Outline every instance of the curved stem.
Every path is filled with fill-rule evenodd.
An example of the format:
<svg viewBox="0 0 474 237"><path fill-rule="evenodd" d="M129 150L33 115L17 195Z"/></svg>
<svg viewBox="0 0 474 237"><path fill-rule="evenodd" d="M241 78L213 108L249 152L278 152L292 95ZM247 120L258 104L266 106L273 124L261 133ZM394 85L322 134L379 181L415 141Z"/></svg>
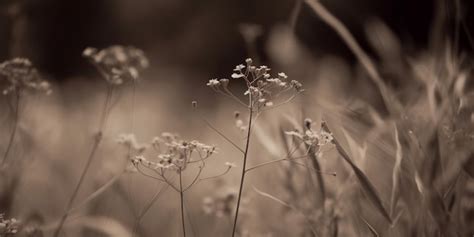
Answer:
<svg viewBox="0 0 474 237"><path fill-rule="evenodd" d="M124 170L116 175L91 194L79 204L71 208L68 212L71 213L77 210L78 210L87 204L95 199L101 194L103 193L107 190L118 181L124 172Z"/></svg>
<svg viewBox="0 0 474 237"><path fill-rule="evenodd" d="M91 165L100 144L102 140L103 135L103 131L107 120L110 100L113 91L113 87L109 87L107 93L103 109L101 114L98 132L95 136L94 142L90 152L85 166L81 174L78 182L74 189L74 190L67 204L65 212L61 218L59 224L54 233L52 237L58 237L65 222L69 214L73 204L76 198L80 188L85 179L87 173Z"/></svg>
<svg viewBox="0 0 474 237"><path fill-rule="evenodd" d="M20 105L20 97L21 99L20 91L17 91L15 92L16 96L15 105L13 109L16 111L14 111L13 130L10 136L8 144L2 160L0 167L3 167L11 150L16 134L18 126L19 115Z"/></svg>
<svg viewBox="0 0 474 237"><path fill-rule="evenodd" d="M139 226L142 219L145 215L151 208L159 198L163 192L164 192L171 186L167 185L165 185L159 189L154 195L150 201L143 209L136 219L135 224L133 228L132 237L135 237L138 231Z"/></svg>
<svg viewBox="0 0 474 237"><path fill-rule="evenodd" d="M238 218L240 206L242 195L244 184L246 171L246 167L247 161L250 142L250 138L252 126L252 120L253 114L252 101L250 98L249 115L249 121L248 126L247 137L244 154L244 158L242 167L242 171L239 190L237 201L236 211L234 220L233 225L232 237L234 237L236 232Z"/></svg>
<svg viewBox="0 0 474 237"><path fill-rule="evenodd" d="M179 174L179 179L180 201L181 217L182 227L183 237L186 237L185 218L184 215L184 195L182 181L182 173L180 169Z"/></svg>

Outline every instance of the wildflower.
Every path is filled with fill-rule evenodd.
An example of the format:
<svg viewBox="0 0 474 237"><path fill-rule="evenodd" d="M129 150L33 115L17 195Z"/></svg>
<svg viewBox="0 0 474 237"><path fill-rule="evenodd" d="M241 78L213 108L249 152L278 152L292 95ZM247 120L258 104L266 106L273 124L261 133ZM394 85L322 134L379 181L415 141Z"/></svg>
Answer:
<svg viewBox="0 0 474 237"><path fill-rule="evenodd" d="M199 154L199 160L206 159L216 153L216 146L207 145L196 140L188 141L184 140L180 140L178 136L170 133L165 132L159 137L153 138L152 145L159 154L157 154L157 161L153 161L147 160L144 156L140 155L131 160L134 165L141 164L149 168L156 169L172 169L180 172L186 169L187 165L196 160L192 160L192 154Z"/></svg>
<svg viewBox="0 0 474 237"><path fill-rule="evenodd" d="M0 64L0 77L5 77L9 84L7 88L3 90L3 94L8 94L14 91L25 90L30 90L43 92L47 94L51 94L51 89L50 84L46 81L41 79L36 69L33 65L28 59L22 58L14 58L14 59L6 61Z"/></svg>
<svg viewBox="0 0 474 237"><path fill-rule="evenodd" d="M333 138L332 134L322 129L318 132L312 130L312 120L308 118L304 120L304 125L305 129L304 133L301 132L295 129L294 131L289 131L285 132L285 134L296 138L303 142L307 145L311 147L315 147L318 148L322 146L324 146L332 142ZM319 151L319 148L314 150Z"/></svg>
<svg viewBox="0 0 474 237"><path fill-rule="evenodd" d="M240 70L243 70L246 66L242 64L240 64L236 66L233 71L240 72L242 71Z"/></svg>
<svg viewBox="0 0 474 237"><path fill-rule="evenodd" d="M302 87L303 87L301 83L295 80L292 80L290 83L291 87L295 89L298 93L299 92L303 91Z"/></svg>
<svg viewBox="0 0 474 237"><path fill-rule="evenodd" d="M334 139L332 134L325 131L321 131L319 135L318 145L321 146L331 143Z"/></svg>
<svg viewBox="0 0 474 237"><path fill-rule="evenodd" d="M252 65L253 60L249 58L245 60L246 65L242 64L237 65L234 69L230 77L236 79L243 78L247 84L247 89L243 94L249 96L249 101L246 103L242 101L229 90L227 88L230 80L224 79L219 80L213 79L206 84L215 90L224 94L240 103L242 105L250 107L253 111L258 111L264 107L270 107L276 105L275 101L280 99L278 97L288 96L287 100L281 100L286 102L291 100L297 94L303 91L303 87L301 83L295 80L288 81L288 76L282 72L278 73L278 77L272 77L270 73L271 69L267 66L263 65L259 66ZM220 90L221 86L225 90Z"/></svg>
<svg viewBox="0 0 474 237"><path fill-rule="evenodd" d="M279 78L283 80L283 79L287 79L289 77L283 72L279 72L281 73L278 73Z"/></svg>
<svg viewBox="0 0 474 237"><path fill-rule="evenodd" d="M14 218L9 219L5 219L4 216L4 214L0 214L0 236L16 234L18 231L20 226L20 222Z"/></svg>
<svg viewBox="0 0 474 237"><path fill-rule="evenodd" d="M230 76L235 79L246 77L245 76L245 75L241 73L234 73Z"/></svg>
<svg viewBox="0 0 474 237"><path fill-rule="evenodd" d="M140 72L141 71L149 66L149 63L143 51L134 47L116 46L111 46L111 47L101 50L100 51L94 48L86 48L83 52L83 56L89 59L98 69L104 76L107 81L113 85L119 85L129 81L134 81L138 80Z"/></svg>
<svg viewBox="0 0 474 237"><path fill-rule="evenodd" d="M219 82L222 86L223 88L227 88L227 87L229 83L229 79L220 79Z"/></svg>
<svg viewBox="0 0 474 237"><path fill-rule="evenodd" d="M214 89L218 89L216 88L220 86L220 82L216 79L211 79L206 85Z"/></svg>

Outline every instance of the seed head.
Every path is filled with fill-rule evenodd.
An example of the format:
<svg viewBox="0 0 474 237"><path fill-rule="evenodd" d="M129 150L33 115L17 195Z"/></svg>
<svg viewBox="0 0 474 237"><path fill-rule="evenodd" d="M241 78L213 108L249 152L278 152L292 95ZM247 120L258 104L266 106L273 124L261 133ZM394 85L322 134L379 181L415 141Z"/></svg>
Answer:
<svg viewBox="0 0 474 237"><path fill-rule="evenodd" d="M94 64L103 75L108 82L114 85L119 85L129 81L134 81L138 80L141 71L148 67L149 63L143 51L134 47L128 46L128 47L116 45L118 46L113 46L100 50L100 51L94 48L86 48L83 52L83 56L87 58L93 64Z"/></svg>
<svg viewBox="0 0 474 237"><path fill-rule="evenodd" d="M51 94L51 88L49 83L41 78L35 67L33 65L28 59L22 58L14 58L14 59L6 61L0 64L0 79L5 78L8 83L8 87L3 90L3 94L8 94L13 91L24 90L38 91L43 92L47 94Z"/></svg>

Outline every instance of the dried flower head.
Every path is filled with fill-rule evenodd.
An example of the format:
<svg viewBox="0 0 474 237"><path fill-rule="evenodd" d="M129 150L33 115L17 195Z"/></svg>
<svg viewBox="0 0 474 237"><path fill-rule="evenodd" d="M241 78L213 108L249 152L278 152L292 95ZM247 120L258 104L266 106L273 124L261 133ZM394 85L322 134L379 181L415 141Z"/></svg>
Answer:
<svg viewBox="0 0 474 237"><path fill-rule="evenodd" d="M14 58L14 59L6 61L0 64L0 78L5 78L8 82L7 88L3 90L3 94L9 94L10 92L24 90L40 91L50 95L51 91L51 88L49 83L41 78L35 67L33 65L28 59L22 58Z"/></svg>
<svg viewBox="0 0 474 237"><path fill-rule="evenodd" d="M92 64L95 65L109 83L113 85L119 85L129 81L134 81L138 80L141 71L149 66L148 60L142 50L130 46L126 47L116 45L118 46L113 46L100 50L100 51L94 48L86 48L83 52L83 56L89 59Z"/></svg>
<svg viewBox="0 0 474 237"><path fill-rule="evenodd" d="M4 216L4 214L0 214L0 236L9 236L17 233L19 229L20 225L20 222L14 218L9 219L5 219Z"/></svg>
<svg viewBox="0 0 474 237"><path fill-rule="evenodd" d="M154 137L150 145L158 152L156 161L147 160L144 156L136 156L132 161L132 163L145 165L146 167L154 169L172 169L180 171L184 171L189 163L204 160L217 152L215 146L207 145L195 140L189 141L179 139L179 136L169 133L164 133L159 137ZM193 158L194 153L198 157L194 159Z"/></svg>
<svg viewBox="0 0 474 237"><path fill-rule="evenodd" d="M217 92L221 93L256 111L258 111L265 107L270 107L275 105L275 101L280 100L284 97L288 98L278 105L291 101L297 94L303 91L302 84L296 80L288 81L288 76L282 72L278 73L276 77L272 77L270 73L271 69L265 65L259 66L254 66L252 59L249 58L245 60L245 64L240 64L234 67L231 78L235 79L243 79L247 85L247 89L244 93L249 99L249 103L244 103L227 88L229 81L228 79L212 79L206 84Z"/></svg>
<svg viewBox="0 0 474 237"><path fill-rule="evenodd" d="M302 132L297 129L293 131L289 131L285 132L286 134L295 138L303 142L311 148L315 148L312 151L319 152L319 148L326 145L331 143L333 141L333 137L331 133L329 133L323 129L321 127L320 131L313 131L312 128L312 123L313 123L311 119L308 118L304 120L304 132Z"/></svg>

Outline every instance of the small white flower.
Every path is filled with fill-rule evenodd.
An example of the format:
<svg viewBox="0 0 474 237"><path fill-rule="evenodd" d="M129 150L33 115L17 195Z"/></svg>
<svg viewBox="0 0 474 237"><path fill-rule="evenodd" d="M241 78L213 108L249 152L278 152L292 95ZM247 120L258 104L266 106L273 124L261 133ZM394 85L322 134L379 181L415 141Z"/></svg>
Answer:
<svg viewBox="0 0 474 237"><path fill-rule="evenodd" d="M220 82L216 79L212 79L205 85L212 87L216 87L220 85Z"/></svg>
<svg viewBox="0 0 474 237"><path fill-rule="evenodd" d="M245 77L245 75L241 73L233 73L231 76L232 78L237 79Z"/></svg>
<svg viewBox="0 0 474 237"><path fill-rule="evenodd" d="M225 162L225 165L229 168L235 168L238 166L234 163L228 162Z"/></svg>
<svg viewBox="0 0 474 237"><path fill-rule="evenodd" d="M286 79L289 77L283 72L279 72L281 73L278 73L279 78L282 79Z"/></svg>
<svg viewBox="0 0 474 237"><path fill-rule="evenodd" d="M274 103L270 101L266 102L265 105L266 107L270 107L274 105Z"/></svg>
<svg viewBox="0 0 474 237"><path fill-rule="evenodd" d="M234 71L239 72L246 67L245 65L241 64L237 65L234 69Z"/></svg>

